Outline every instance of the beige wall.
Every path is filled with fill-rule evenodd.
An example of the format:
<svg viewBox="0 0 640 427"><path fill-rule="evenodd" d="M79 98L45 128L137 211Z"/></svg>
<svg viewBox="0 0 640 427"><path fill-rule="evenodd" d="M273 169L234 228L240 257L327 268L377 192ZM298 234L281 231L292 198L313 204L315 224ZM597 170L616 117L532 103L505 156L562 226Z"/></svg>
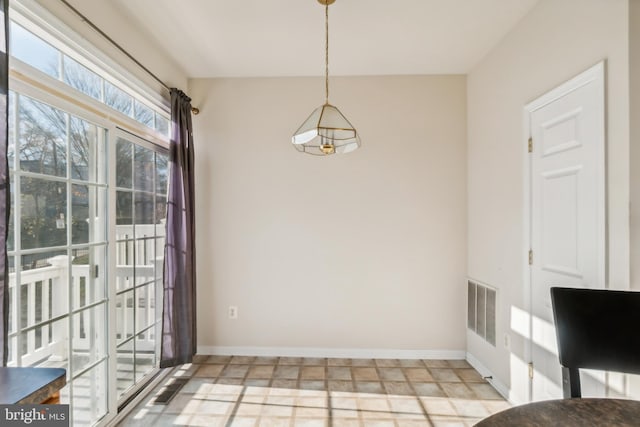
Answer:
<svg viewBox="0 0 640 427"><path fill-rule="evenodd" d="M607 120L608 240L608 286L615 288L629 288L629 135L628 2L624 0L542 0L468 76L468 275L499 288L498 347L494 348L483 343L472 333L468 334L467 351L491 371L498 383L511 388L513 400L527 400L526 366L521 362L528 362L522 338L510 329L512 307L523 308L525 261L523 210L523 109L524 105L603 59L607 59ZM503 344L504 334L510 334L511 352Z"/></svg>
<svg viewBox="0 0 640 427"><path fill-rule="evenodd" d="M464 282L466 261L466 84L464 76L418 76L414 77L360 77L332 78L332 100L362 133L363 148L348 155L323 158L300 154L290 145L290 137L307 115L323 101L323 79L315 78L196 79L190 82L189 93L202 112L193 120L196 146L198 285L198 341L208 352L213 347L270 348L275 352L287 349L362 349L422 351L451 350L464 354L465 338ZM229 305L239 306L239 320L229 320L226 313Z"/></svg>

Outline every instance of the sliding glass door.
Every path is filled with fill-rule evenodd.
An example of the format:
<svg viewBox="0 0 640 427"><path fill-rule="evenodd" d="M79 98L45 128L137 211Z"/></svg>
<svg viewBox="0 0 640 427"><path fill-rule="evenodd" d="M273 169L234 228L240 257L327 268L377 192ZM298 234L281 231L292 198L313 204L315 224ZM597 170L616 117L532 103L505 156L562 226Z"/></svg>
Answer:
<svg viewBox="0 0 640 427"><path fill-rule="evenodd" d="M46 97L48 103L17 90L10 93L10 141L9 156L12 191L12 213L9 234L11 319L10 326L10 366L61 367L67 369L67 385L62 391L61 402L71 404L72 424L76 426L96 424L146 381L157 368L158 342L162 293L161 286L163 264L168 162L166 150L106 123L100 124L84 117L79 109Z"/></svg>
<svg viewBox="0 0 640 427"><path fill-rule="evenodd" d="M166 154L153 149L143 141L130 135L116 137L116 224L115 228L116 254L115 300L117 325L116 337L118 364L117 380L118 398L134 386L157 366L157 338L160 334L161 290L163 270L168 158Z"/></svg>
<svg viewBox="0 0 640 427"><path fill-rule="evenodd" d="M106 159L107 130L80 117L20 93L10 92L10 136L9 157L12 186L12 217L9 235L11 316L10 335L10 366L38 366L63 367L68 371L67 384L62 393L62 401L72 402L74 425L89 425L103 417L107 410L108 334L106 318L108 312L107 251L108 240L106 214L107 198Z"/></svg>

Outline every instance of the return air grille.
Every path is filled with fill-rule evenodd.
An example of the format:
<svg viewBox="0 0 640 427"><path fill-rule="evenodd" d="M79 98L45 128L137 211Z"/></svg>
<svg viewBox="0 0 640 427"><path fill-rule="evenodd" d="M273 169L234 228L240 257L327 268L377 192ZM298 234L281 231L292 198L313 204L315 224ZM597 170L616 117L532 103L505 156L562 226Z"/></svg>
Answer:
<svg viewBox="0 0 640 427"><path fill-rule="evenodd" d="M494 346L496 345L496 291L495 289L468 279L468 307L467 318L468 328Z"/></svg>

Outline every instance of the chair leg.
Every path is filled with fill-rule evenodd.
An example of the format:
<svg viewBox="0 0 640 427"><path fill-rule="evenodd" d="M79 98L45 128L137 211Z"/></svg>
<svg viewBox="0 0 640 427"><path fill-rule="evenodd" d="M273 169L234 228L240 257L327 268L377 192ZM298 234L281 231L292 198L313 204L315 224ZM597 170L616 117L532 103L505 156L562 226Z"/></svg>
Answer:
<svg viewBox="0 0 640 427"><path fill-rule="evenodd" d="M570 368L562 367L562 376L563 394L564 398L581 398L581 386L580 382L579 369L575 368Z"/></svg>

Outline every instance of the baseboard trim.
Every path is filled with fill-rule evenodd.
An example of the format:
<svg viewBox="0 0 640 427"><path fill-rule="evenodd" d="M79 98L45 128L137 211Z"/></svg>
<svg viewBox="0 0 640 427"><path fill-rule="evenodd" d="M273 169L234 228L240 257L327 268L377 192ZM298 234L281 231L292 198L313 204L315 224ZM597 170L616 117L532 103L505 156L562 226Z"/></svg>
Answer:
<svg viewBox="0 0 640 427"><path fill-rule="evenodd" d="M455 360L464 360L466 355L465 351L457 350L410 350L388 349L357 349L294 347L251 347L219 346L198 346L198 354L205 355L227 355L250 356L277 357L316 357L339 358L364 358L387 359L432 359Z"/></svg>
<svg viewBox="0 0 640 427"><path fill-rule="evenodd" d="M506 385L500 381L496 379L492 372L481 362L474 356L468 352L466 354L466 359L472 367L476 369L496 390L499 393L508 401L511 401L509 397L510 393L510 389Z"/></svg>

